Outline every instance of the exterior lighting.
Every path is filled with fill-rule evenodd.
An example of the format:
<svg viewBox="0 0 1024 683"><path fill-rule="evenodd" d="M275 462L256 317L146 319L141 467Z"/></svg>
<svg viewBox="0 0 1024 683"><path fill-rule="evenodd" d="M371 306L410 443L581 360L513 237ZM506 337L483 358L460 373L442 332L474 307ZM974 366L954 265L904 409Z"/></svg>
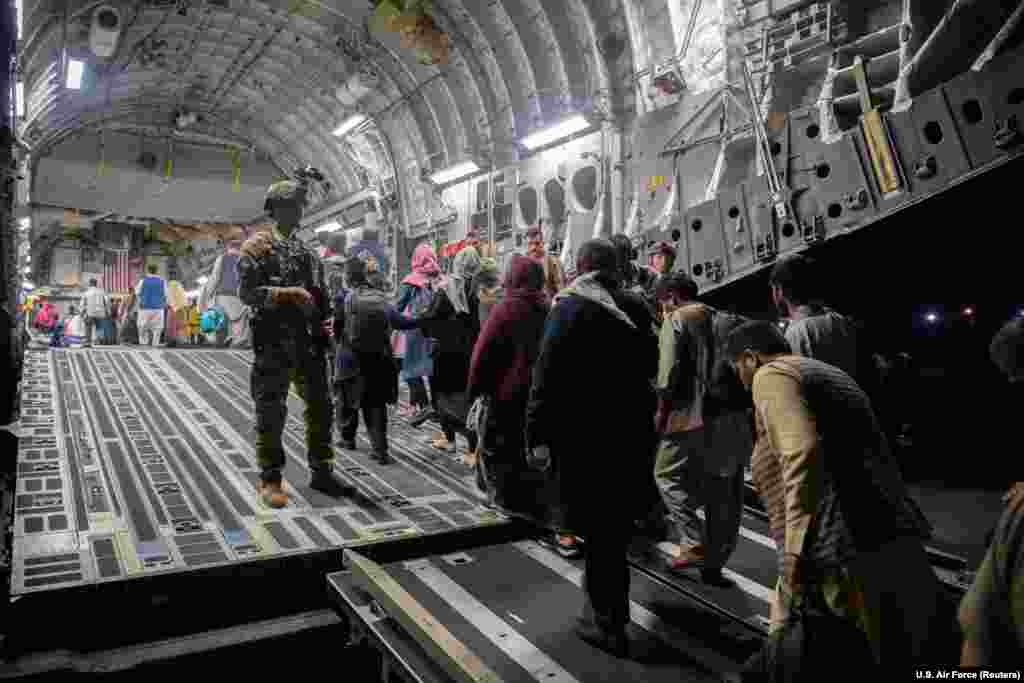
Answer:
<svg viewBox="0 0 1024 683"><path fill-rule="evenodd" d="M938 315L934 312L926 314L925 318L927 322L931 323L935 323L938 319Z"/></svg>

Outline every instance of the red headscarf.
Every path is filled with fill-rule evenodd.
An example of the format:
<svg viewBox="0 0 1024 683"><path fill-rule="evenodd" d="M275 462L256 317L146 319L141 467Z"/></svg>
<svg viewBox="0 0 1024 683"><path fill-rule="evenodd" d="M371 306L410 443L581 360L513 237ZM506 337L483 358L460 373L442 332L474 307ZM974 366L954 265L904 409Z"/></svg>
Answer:
<svg viewBox="0 0 1024 683"><path fill-rule="evenodd" d="M542 264L534 259L516 254L512 258L507 269L504 285L504 299L513 299L533 303L542 306L546 305L546 298L544 290L544 272Z"/></svg>
<svg viewBox="0 0 1024 683"><path fill-rule="evenodd" d="M403 283L425 288L430 280L438 275L440 271L436 255L431 245L423 242L415 248L411 262L412 272L403 279Z"/></svg>

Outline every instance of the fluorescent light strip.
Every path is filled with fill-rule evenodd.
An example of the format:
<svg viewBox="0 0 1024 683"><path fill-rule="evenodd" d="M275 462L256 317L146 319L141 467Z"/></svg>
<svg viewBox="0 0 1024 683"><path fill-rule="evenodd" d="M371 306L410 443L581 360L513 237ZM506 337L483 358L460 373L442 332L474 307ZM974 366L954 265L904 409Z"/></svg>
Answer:
<svg viewBox="0 0 1024 683"><path fill-rule="evenodd" d="M67 88L77 90L81 88L84 71L84 62L77 60L69 60L68 65L67 77L66 84Z"/></svg>
<svg viewBox="0 0 1024 683"><path fill-rule="evenodd" d="M576 115L549 127L529 135L521 141L522 145L531 150L557 142L586 129L590 127L590 123L581 115Z"/></svg>
<svg viewBox="0 0 1024 683"><path fill-rule="evenodd" d="M24 84L23 81L18 81L15 88L16 110L16 116L22 119L25 115Z"/></svg>
<svg viewBox="0 0 1024 683"><path fill-rule="evenodd" d="M338 128L333 131L333 136L341 137L347 134L361 125L368 119L365 115L358 114L352 116L343 122Z"/></svg>
<svg viewBox="0 0 1024 683"><path fill-rule="evenodd" d="M17 32L17 40L22 40L23 9L23 0L16 0L16 10Z"/></svg>
<svg viewBox="0 0 1024 683"><path fill-rule="evenodd" d="M471 161L466 161L435 173L431 175L430 180L434 185L443 184L469 176L479 172L481 170L477 164Z"/></svg>
<svg viewBox="0 0 1024 683"><path fill-rule="evenodd" d="M315 233L332 232L341 229L342 226L336 221L332 221L319 227L314 230Z"/></svg>

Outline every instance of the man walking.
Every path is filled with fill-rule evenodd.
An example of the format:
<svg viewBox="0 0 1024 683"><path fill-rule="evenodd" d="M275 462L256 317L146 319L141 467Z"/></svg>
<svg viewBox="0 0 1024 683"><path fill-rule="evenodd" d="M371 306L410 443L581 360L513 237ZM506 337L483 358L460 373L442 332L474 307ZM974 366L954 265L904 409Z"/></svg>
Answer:
<svg viewBox="0 0 1024 683"><path fill-rule="evenodd" d="M98 325L109 318L111 313L110 299L102 288L98 287L97 279L93 278L89 282L89 288L82 297L80 304L82 309L85 329L85 337L83 343L83 347L87 348L92 346L94 331Z"/></svg>
<svg viewBox="0 0 1024 683"><path fill-rule="evenodd" d="M147 334L150 346L157 347L165 326L165 311L167 304L167 290L165 281L157 274L158 270L156 264L151 264L148 268L148 275L139 282L136 287L136 292L139 302L138 324L140 345L146 345Z"/></svg>

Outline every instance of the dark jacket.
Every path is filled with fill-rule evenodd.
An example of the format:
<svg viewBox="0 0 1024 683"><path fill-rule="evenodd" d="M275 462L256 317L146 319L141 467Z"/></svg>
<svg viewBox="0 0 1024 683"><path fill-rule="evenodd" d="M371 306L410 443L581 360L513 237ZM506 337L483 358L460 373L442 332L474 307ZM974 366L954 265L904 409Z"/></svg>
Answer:
<svg viewBox="0 0 1024 683"><path fill-rule="evenodd" d="M360 377L367 379L363 384L364 391L369 393L363 400L380 399L387 403L397 402L397 368L392 357L390 345L383 344L380 350L374 353L353 351L349 346L344 332L346 319L345 302L352 292L343 288L336 295L333 302L334 310L334 336L338 342L335 365L335 380L340 382ZM389 307L387 312L390 326L396 330L407 330L416 328L416 321L401 316L393 307ZM355 315L359 313L357 304Z"/></svg>
<svg viewBox="0 0 1024 683"><path fill-rule="evenodd" d="M471 355L480 330L478 300L471 288L468 296L470 312L465 314L457 313L445 291L439 288L435 293L430 306L417 320L417 324L426 336L435 340L433 347L434 359L431 381L432 390L442 394L452 394L465 392L467 384Z"/></svg>
<svg viewBox="0 0 1024 683"><path fill-rule="evenodd" d="M561 500L566 508L566 521L570 528L579 526L591 512L613 506L626 518L639 511L650 474L650 457L638 457L637 442L653 432L654 391L651 380L657 367L657 348L652 326L643 312L646 307L635 298L617 292L612 295L621 311L641 325L631 327L594 300L571 294L558 301L547 319L535 368L526 416L527 447L549 444Z"/></svg>
<svg viewBox="0 0 1024 683"><path fill-rule="evenodd" d="M468 392L470 401L481 395L493 396L496 400L495 408L503 413L517 414L520 423L529 394L532 367L538 355L548 309L543 291L544 279L543 267L526 257L514 256L504 282L505 299L493 308L484 325L473 351L469 373Z"/></svg>

